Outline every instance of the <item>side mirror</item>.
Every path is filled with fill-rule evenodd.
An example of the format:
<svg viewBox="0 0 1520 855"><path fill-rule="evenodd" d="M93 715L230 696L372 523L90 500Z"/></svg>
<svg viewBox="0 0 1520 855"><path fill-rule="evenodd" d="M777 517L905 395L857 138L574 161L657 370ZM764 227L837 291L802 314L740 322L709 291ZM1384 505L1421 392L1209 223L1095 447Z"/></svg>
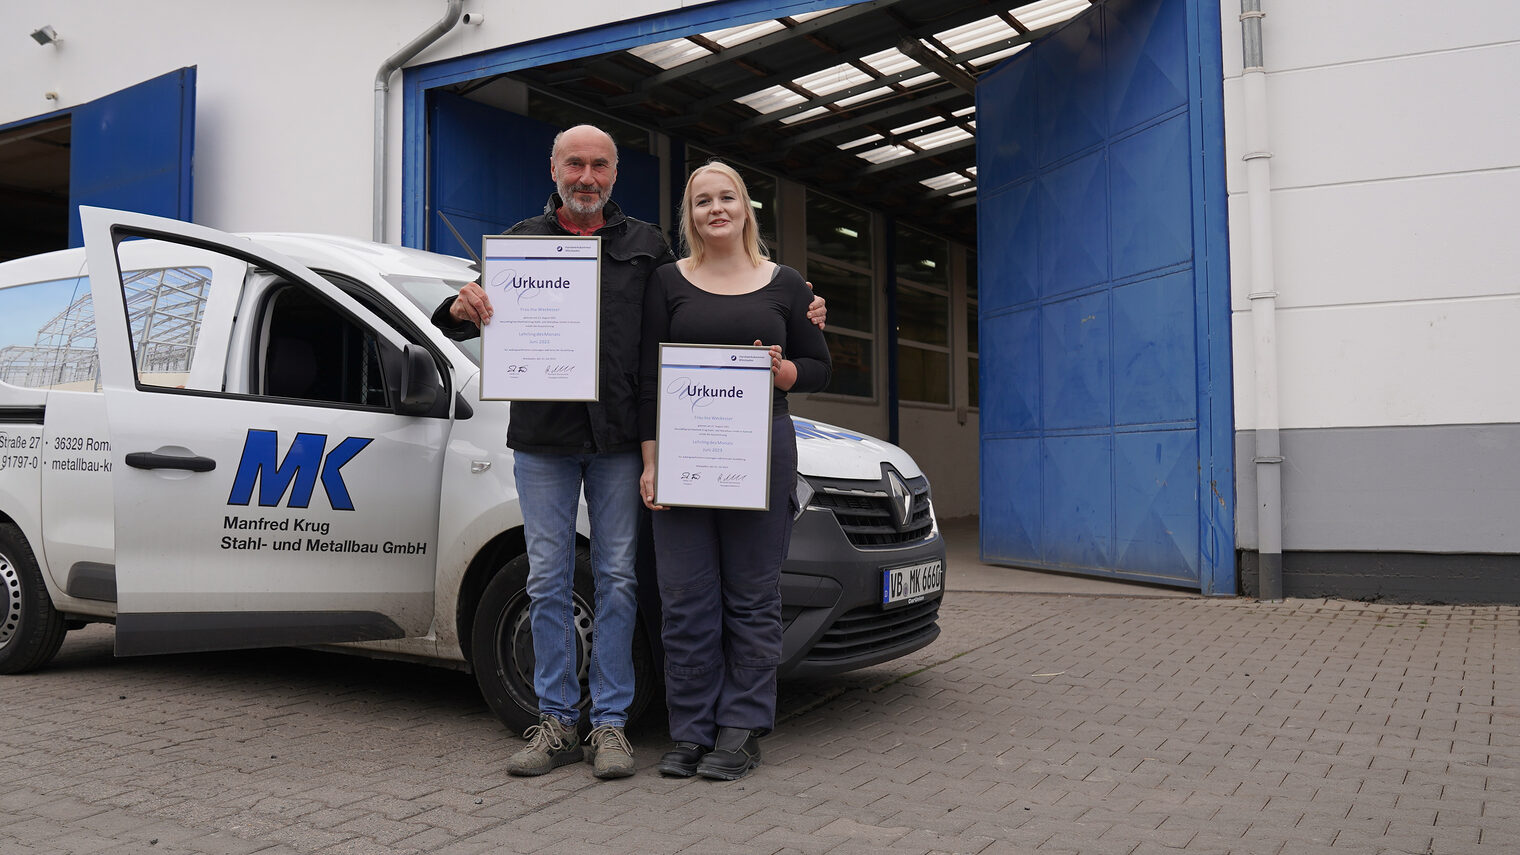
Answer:
<svg viewBox="0 0 1520 855"><path fill-rule="evenodd" d="M432 354L424 347L414 344L408 344L404 347L399 398L396 408L397 414L414 416L427 415L432 409L443 384Z"/></svg>

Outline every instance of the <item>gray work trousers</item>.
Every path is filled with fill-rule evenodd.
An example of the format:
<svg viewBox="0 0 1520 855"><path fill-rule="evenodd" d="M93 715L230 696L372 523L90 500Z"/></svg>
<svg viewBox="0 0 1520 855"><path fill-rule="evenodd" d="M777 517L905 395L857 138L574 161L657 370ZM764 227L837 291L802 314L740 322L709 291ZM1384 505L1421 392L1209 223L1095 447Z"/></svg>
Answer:
<svg viewBox="0 0 1520 855"><path fill-rule="evenodd" d="M665 675L671 739L712 746L719 727L745 728L765 733L774 727L776 703L776 673L782 646L779 576L792 530L797 458L795 432L788 414L773 418L769 511L692 508L672 508L652 514L657 576L662 602L662 636L665 653Z"/></svg>

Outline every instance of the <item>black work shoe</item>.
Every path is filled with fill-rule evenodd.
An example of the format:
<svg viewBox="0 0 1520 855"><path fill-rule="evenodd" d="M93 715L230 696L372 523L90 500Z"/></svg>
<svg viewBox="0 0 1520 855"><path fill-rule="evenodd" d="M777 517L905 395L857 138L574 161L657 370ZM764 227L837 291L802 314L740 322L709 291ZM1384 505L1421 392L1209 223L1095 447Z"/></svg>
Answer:
<svg viewBox="0 0 1520 855"><path fill-rule="evenodd" d="M693 742L677 741L673 748L662 756L656 766L657 771L663 775L673 777L691 777L696 773L699 761L713 749Z"/></svg>
<svg viewBox="0 0 1520 855"><path fill-rule="evenodd" d="M738 780L759 764L761 751L758 739L750 729L722 727L718 731L714 750L703 756L696 766L696 772L703 777L718 780Z"/></svg>

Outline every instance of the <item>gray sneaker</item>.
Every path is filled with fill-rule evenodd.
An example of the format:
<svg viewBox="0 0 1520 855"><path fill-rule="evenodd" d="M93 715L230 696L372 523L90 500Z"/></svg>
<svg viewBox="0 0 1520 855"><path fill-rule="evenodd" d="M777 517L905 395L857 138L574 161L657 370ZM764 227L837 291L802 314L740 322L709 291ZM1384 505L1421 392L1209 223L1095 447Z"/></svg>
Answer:
<svg viewBox="0 0 1520 855"><path fill-rule="evenodd" d="M603 725L592 730L587 740L588 744L584 749L585 759L594 765L594 776L600 779L612 779L632 776L635 771L632 749L626 738L623 728L615 725Z"/></svg>
<svg viewBox="0 0 1520 855"><path fill-rule="evenodd" d="M517 776L535 776L542 775L557 767L580 761L582 757L578 735L573 725L565 725L552 715L542 715L539 724L528 728L523 735L528 741L528 745L511 756L507 762L507 773Z"/></svg>

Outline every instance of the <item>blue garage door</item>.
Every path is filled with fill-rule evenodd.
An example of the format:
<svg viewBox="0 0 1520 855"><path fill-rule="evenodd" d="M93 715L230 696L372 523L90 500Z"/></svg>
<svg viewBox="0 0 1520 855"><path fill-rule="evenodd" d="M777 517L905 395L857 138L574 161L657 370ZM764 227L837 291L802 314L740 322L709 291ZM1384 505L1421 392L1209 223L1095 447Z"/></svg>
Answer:
<svg viewBox="0 0 1520 855"><path fill-rule="evenodd" d="M189 66L86 103L71 111L71 135L69 197L70 222L69 247L83 246L78 211L80 205L98 206L192 221L192 169L195 116L196 69Z"/></svg>
<svg viewBox="0 0 1520 855"><path fill-rule="evenodd" d="M985 76L978 86L982 554L990 562L1149 580L1226 594L1234 591L1227 280L1225 251L1218 9L1204 0L1113 0L1086 13Z"/></svg>
<svg viewBox="0 0 1520 855"><path fill-rule="evenodd" d="M561 128L444 92L429 94L429 211L434 212L426 228L426 248L462 257L470 256L438 215L442 212L475 253L480 253L482 235L498 234L518 221L542 212L553 187L549 171L551 143ZM619 150L619 177L612 196L628 215L658 223L658 161L650 154L624 149Z"/></svg>

